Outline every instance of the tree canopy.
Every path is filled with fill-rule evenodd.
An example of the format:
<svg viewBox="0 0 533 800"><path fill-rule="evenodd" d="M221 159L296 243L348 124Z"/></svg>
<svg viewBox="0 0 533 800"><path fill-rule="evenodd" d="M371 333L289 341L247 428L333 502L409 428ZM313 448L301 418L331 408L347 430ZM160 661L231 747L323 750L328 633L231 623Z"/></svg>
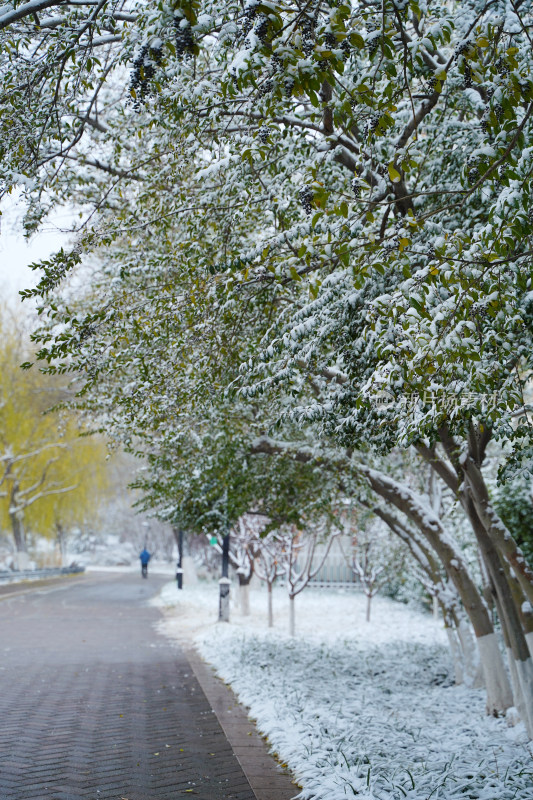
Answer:
<svg viewBox="0 0 533 800"><path fill-rule="evenodd" d="M248 393L279 380L298 388L303 373L337 369L349 379L330 383L324 399L299 406L293 413L307 419L320 418L354 443L371 424L381 432L380 446L432 439L444 420L453 433L465 434L472 416L483 417L496 434L516 442L515 468L529 463L529 425L511 422L524 404L530 356L531 113L533 109L529 2L387 3L171 3L150 7L103 2L91 6L45 3L8 6L1 17L6 100L4 160L11 165L12 182L24 183L29 197L28 228L55 202L75 202L81 209L80 237L73 251L50 260L37 292L47 294L82 254L114 242L118 248L107 265L106 287L113 286L113 301L106 295L82 318L60 307L61 333L50 352L87 355L80 343L96 334L97 357L84 369L114 368L133 326L143 329L155 354L172 321L175 350L189 364L191 337L204 336L227 310L266 297L276 311L251 356ZM144 381L153 398L163 396L162 375ZM20 115L21 104L29 104L30 114Z"/></svg>

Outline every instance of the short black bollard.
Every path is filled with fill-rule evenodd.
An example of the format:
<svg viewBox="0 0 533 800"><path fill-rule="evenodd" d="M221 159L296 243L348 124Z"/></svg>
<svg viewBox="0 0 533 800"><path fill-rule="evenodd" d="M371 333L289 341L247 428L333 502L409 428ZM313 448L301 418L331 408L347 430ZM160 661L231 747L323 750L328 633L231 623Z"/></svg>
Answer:
<svg viewBox="0 0 533 800"><path fill-rule="evenodd" d="M176 569L176 575L177 587L180 591L183 587L183 569L178 565Z"/></svg>
<svg viewBox="0 0 533 800"><path fill-rule="evenodd" d="M182 567L183 557L183 530L180 525L178 532L178 559L176 571L177 588L180 590L183 588L183 571Z"/></svg>

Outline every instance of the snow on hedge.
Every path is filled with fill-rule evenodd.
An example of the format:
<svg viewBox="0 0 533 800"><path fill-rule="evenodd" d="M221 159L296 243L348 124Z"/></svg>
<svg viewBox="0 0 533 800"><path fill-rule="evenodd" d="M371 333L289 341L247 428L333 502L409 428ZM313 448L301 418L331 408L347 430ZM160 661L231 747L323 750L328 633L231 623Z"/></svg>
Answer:
<svg viewBox="0 0 533 800"><path fill-rule="evenodd" d="M505 720L485 717L483 692L453 686L452 669L441 626L428 616L391 601L376 597L371 624L364 623L364 596L311 590L298 598L296 639L287 636L287 602L282 589L276 594L277 630L266 629L266 595L258 591L252 594L252 617L243 618L234 610L232 624L216 624L216 586L193 587L176 600L175 586L165 589L163 604L180 603L164 625L166 632L179 638L194 633L201 654L233 688L282 762L287 763L302 787L301 800L339 800L355 796L365 800L533 800L533 750L522 725L510 728Z"/></svg>

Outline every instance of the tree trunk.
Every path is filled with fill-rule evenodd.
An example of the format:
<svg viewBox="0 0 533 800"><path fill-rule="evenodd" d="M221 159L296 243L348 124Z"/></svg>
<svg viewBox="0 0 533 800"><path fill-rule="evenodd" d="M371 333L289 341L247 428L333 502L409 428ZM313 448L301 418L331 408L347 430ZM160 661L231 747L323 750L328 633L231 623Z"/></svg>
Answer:
<svg viewBox="0 0 533 800"><path fill-rule="evenodd" d="M60 556L61 562L61 566L66 566L66 537L64 529L60 522L56 522L57 541L59 546Z"/></svg>
<svg viewBox="0 0 533 800"><path fill-rule="evenodd" d="M531 600L533 589L532 575L515 542L492 508L486 486L480 468L491 432L487 429L473 432L469 437L469 453L466 459L459 458L457 444L444 427L440 432L441 441L455 471L455 476L445 463L439 461L434 452L418 449L453 491L459 491L459 483L463 484L459 494L461 503L472 525L491 582L494 588L498 611L505 637L512 654L510 660L514 702L526 726L529 735L533 737L533 662L517 607L505 569L505 558L509 561L526 597ZM481 659L484 651L496 653L497 648L488 637L485 642L479 641ZM490 673L490 664L486 665Z"/></svg>
<svg viewBox="0 0 533 800"><path fill-rule="evenodd" d="M271 628L273 627L273 588L272 583L267 583L268 603L268 627Z"/></svg>
<svg viewBox="0 0 533 800"><path fill-rule="evenodd" d="M500 554L493 540L488 534L478 513L478 509L470 495L463 492L461 500L474 530L490 580L494 588L498 614L514 659L518 681L513 688L513 703L518 710L522 709L521 717L528 730L529 735L533 737L533 663L512 592Z"/></svg>
<svg viewBox="0 0 533 800"><path fill-rule="evenodd" d="M464 662L464 684L470 688L482 688L485 684L483 670L480 662L479 651L470 627L466 619L460 619L457 629L457 633L461 646Z"/></svg>
<svg viewBox="0 0 533 800"><path fill-rule="evenodd" d="M239 583L239 591L241 612L243 616L250 616L249 588L251 576L245 577L238 573Z"/></svg>
<svg viewBox="0 0 533 800"><path fill-rule="evenodd" d="M455 684L460 686L464 681L463 661L461 645L458 640L456 632L449 624L445 624L445 628L452 656L454 668Z"/></svg>
<svg viewBox="0 0 533 800"><path fill-rule="evenodd" d="M366 622L370 622L371 614L371 606L372 596L371 594L367 594L366 613Z"/></svg>
<svg viewBox="0 0 533 800"><path fill-rule="evenodd" d="M498 642L495 632L487 635L477 638L477 644L483 669L487 694L487 713L498 717L513 705L512 691L499 648Z"/></svg>
<svg viewBox="0 0 533 800"><path fill-rule="evenodd" d="M525 725L530 739L533 739L533 659L530 657L524 660L515 660L516 670L517 670L520 687L522 691L525 708L524 714L521 718Z"/></svg>
<svg viewBox="0 0 533 800"><path fill-rule="evenodd" d="M179 526L173 525L172 529L177 546L178 554L176 569L177 588L182 591L183 587L183 529Z"/></svg>
<svg viewBox="0 0 533 800"><path fill-rule="evenodd" d="M23 524L18 513L10 510L9 515L17 553L23 553L27 554L27 547L25 533ZM13 507L16 504L15 489L13 489L10 500Z"/></svg>
<svg viewBox="0 0 533 800"><path fill-rule="evenodd" d="M471 642L471 648L466 652L462 652L465 645L458 636L459 623L455 609L459 603L459 598L452 584L445 584L441 574L441 569L436 556L431 550L427 543L418 533L388 511L382 508L364 503L380 518L387 524L391 531L399 537L407 546L428 580L428 591L433 592L433 610L434 618L438 620L438 610L440 606L450 647L455 674L455 681L458 686L464 682L464 664L471 665L472 649L477 657L478 670L474 671L475 676L474 680L475 685L484 686L483 674L475 642ZM470 666L466 668L469 674L472 672Z"/></svg>
<svg viewBox="0 0 533 800"><path fill-rule="evenodd" d="M30 568L30 563L25 532L23 522L22 511L9 510L9 514L16 550L16 563L18 571ZM19 490L19 485L17 481L14 481L11 490L9 499L10 503L10 509L17 509L17 497Z"/></svg>
<svg viewBox="0 0 533 800"><path fill-rule="evenodd" d="M516 542L492 506L484 479L479 468L474 462L472 458L468 458L464 465L464 471L476 510L487 533L493 543L511 565L525 595L531 604L533 604L533 573L527 563Z"/></svg>
<svg viewBox="0 0 533 800"><path fill-rule="evenodd" d="M290 595L289 598L290 601L289 606L289 623L290 635L294 637L295 635L295 595Z"/></svg>
<svg viewBox="0 0 533 800"><path fill-rule="evenodd" d="M506 650L507 660L510 676L514 699L515 707L521 720L525 718L527 714L527 710L524 703L522 690L513 654L510 647L506 645Z"/></svg>
<svg viewBox="0 0 533 800"><path fill-rule="evenodd" d="M505 563L506 573L515 604L517 608L530 654L533 658L533 609L531 605L524 596L519 582Z"/></svg>
<svg viewBox="0 0 533 800"><path fill-rule="evenodd" d="M438 556L455 586L474 629L478 643L487 694L487 713L497 715L504 713L512 704L512 692L495 636L493 626L485 604L468 572L460 554L455 548L443 529L439 518L408 488L395 482L387 476L365 467L360 470L366 475L372 488L377 494L390 502L407 516L419 529Z"/></svg>

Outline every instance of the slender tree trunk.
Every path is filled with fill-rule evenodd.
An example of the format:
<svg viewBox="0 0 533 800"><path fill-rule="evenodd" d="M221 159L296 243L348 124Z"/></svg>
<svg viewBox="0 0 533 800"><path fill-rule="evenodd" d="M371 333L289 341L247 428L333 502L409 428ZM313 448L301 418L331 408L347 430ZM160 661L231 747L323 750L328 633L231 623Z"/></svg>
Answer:
<svg viewBox="0 0 533 800"><path fill-rule="evenodd" d="M219 582L219 621L229 622L230 616L230 586L231 582L228 576L229 569L230 535L228 531L223 537L222 554L222 576Z"/></svg>
<svg viewBox="0 0 533 800"><path fill-rule="evenodd" d="M533 739L533 661L530 656L527 660L515 660L515 663L526 709L524 714L521 718L525 725L530 739Z"/></svg>
<svg viewBox="0 0 533 800"><path fill-rule="evenodd" d="M182 591L183 587L183 540L184 542L183 530L181 526L173 525L172 529L177 546L178 554L178 558L176 568L176 572L177 588Z"/></svg>
<svg viewBox="0 0 533 800"><path fill-rule="evenodd" d="M371 606L372 596L371 594L367 594L366 613L366 622L370 622L371 614Z"/></svg>
<svg viewBox="0 0 533 800"><path fill-rule="evenodd" d="M271 582L267 582L268 606L268 627L271 628L273 627L273 587Z"/></svg>
<svg viewBox="0 0 533 800"><path fill-rule="evenodd" d="M238 572L240 602L241 612L243 616L250 616L249 588L251 576L244 576Z"/></svg>
<svg viewBox="0 0 533 800"><path fill-rule="evenodd" d="M60 522L56 522L57 541L59 546L60 556L61 562L61 566L65 566L66 558L66 537L64 529Z"/></svg>
<svg viewBox="0 0 533 800"><path fill-rule="evenodd" d="M20 553L27 555L27 547L25 533L21 517L15 510L9 510L9 516L13 533L17 554ZM10 509L16 509L17 505L17 497L19 489L18 481L15 480L11 488L9 499Z"/></svg>
<svg viewBox="0 0 533 800"><path fill-rule="evenodd" d="M295 595L290 595L289 598L290 601L289 606L289 623L290 635L294 637L295 635Z"/></svg>

